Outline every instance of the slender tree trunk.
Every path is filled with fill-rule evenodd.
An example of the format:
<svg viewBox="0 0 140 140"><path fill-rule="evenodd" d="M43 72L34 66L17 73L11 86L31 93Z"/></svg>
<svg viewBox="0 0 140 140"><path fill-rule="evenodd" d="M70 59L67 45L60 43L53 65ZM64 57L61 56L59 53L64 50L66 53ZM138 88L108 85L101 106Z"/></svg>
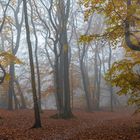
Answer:
<svg viewBox="0 0 140 140"><path fill-rule="evenodd" d="M113 89L111 85L110 85L109 89L110 93L110 110L112 113L113 109Z"/></svg>
<svg viewBox="0 0 140 140"><path fill-rule="evenodd" d="M96 56L95 58L94 71L94 80L93 84L94 88L93 93L93 107L95 111L96 109L97 96L96 98L97 91L96 83L97 81L97 74L96 76L97 72L96 68L97 70L96 65Z"/></svg>
<svg viewBox="0 0 140 140"><path fill-rule="evenodd" d="M13 93L14 101L15 109L18 109L19 107L19 105L17 97L14 91Z"/></svg>
<svg viewBox="0 0 140 140"><path fill-rule="evenodd" d="M20 8L21 2L22 1L18 1L17 4L17 6L15 10L12 9L14 14L15 22L16 31L17 31L16 39L15 48L14 46L14 42L13 44L14 40L14 35L12 31L12 55L14 55L15 56L18 50L20 41L21 34L21 30L23 22L23 14L21 17L20 23L18 17L18 16ZM12 102L14 96L15 105L15 108L17 108L16 101L17 103L15 96L16 96L14 88L15 72L15 67L14 63L10 65L10 74L11 78L9 84L9 88L8 92L9 98L8 96L9 100L8 98L9 102L8 109L11 109L9 110L13 109L13 105L11 105L13 101Z"/></svg>
<svg viewBox="0 0 140 140"><path fill-rule="evenodd" d="M6 74L6 72L2 65L0 63L0 69L3 75L0 77L0 83L1 85L4 81Z"/></svg>
<svg viewBox="0 0 140 140"><path fill-rule="evenodd" d="M111 84L109 85L110 97L110 111L113 111L113 88ZM112 52L110 42L109 44L109 55L108 66L109 70L111 68L111 64ZM110 75L110 82L112 78Z"/></svg>
<svg viewBox="0 0 140 140"><path fill-rule="evenodd" d="M90 95L88 87L89 82L88 81L88 77L86 75L85 65L82 59L80 63L80 68L82 77L83 85L85 93L87 105L87 110L89 111L93 110L91 109L90 96L89 93Z"/></svg>
<svg viewBox="0 0 140 140"><path fill-rule="evenodd" d="M14 81L13 83L14 79L14 64L11 64L9 69L10 77L9 85L8 94L8 110L13 110L13 95L15 94L14 85Z"/></svg>
<svg viewBox="0 0 140 140"><path fill-rule="evenodd" d="M21 89L20 85L18 81L19 80L15 80L16 85L18 90L19 95L20 93L21 104L20 108L22 109L26 109L26 105L25 101L22 90Z"/></svg>
<svg viewBox="0 0 140 140"><path fill-rule="evenodd" d="M99 100L98 102L99 98L98 93L98 77L99 79L98 74L99 76L98 67L98 52L97 47L96 45L95 55L95 59L94 64L95 62L94 67L94 86L93 99L94 109L96 110L100 109L98 108L99 102L98 104Z"/></svg>
<svg viewBox="0 0 140 140"><path fill-rule="evenodd" d="M101 87L101 63L100 61L100 66L98 67L100 67L98 71L98 75L97 88L97 92L98 90L97 95L97 110L101 109L100 108L100 96L101 92L100 94L101 90L100 87L101 89L100 85Z"/></svg>
<svg viewBox="0 0 140 140"><path fill-rule="evenodd" d="M33 28L33 30L35 38L35 59L36 65L37 79L37 85L38 89L37 87L38 95L38 99L39 109L41 112L41 87L40 72L38 58L38 39L36 31L36 29L33 19L34 14L33 16L33 10L32 5L30 0L29 3L30 1L31 11L31 21Z"/></svg>
<svg viewBox="0 0 140 140"><path fill-rule="evenodd" d="M30 37L30 33L28 21L27 6L27 1L25 0L23 0L24 14L25 20L26 36L28 48L30 62L31 74L31 81L32 87L33 99L34 107L35 119L35 123L33 127L36 128L42 127L41 126L40 113L39 111L38 102L36 88L35 78L34 65L33 58L32 47Z"/></svg>
<svg viewBox="0 0 140 140"><path fill-rule="evenodd" d="M73 107L74 103L73 98L74 95L73 90L73 85L74 87L73 82L74 82L73 75L73 65L71 65L71 85L70 83L71 87L70 89L71 91L71 106L72 110L74 106Z"/></svg>

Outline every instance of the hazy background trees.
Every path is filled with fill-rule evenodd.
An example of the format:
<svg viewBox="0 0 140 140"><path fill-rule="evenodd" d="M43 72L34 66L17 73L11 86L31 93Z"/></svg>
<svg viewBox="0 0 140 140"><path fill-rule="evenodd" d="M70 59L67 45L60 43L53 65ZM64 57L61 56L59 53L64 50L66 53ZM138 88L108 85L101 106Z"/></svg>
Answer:
<svg viewBox="0 0 140 140"><path fill-rule="evenodd" d="M113 111L115 108L126 104L127 96L120 99L120 97L115 93L119 89L105 81L104 77L108 70L115 61L125 58L124 53L126 49L122 47L121 41L114 44L111 39L105 36L99 37L92 36L92 34L102 34L108 25L105 22L105 18L102 14L92 13L87 19L85 12L85 7L81 5L75 0L44 0L36 1L32 0L28 1L17 0L6 1L0 1L0 10L2 14L0 16L0 53L7 52L16 58L18 57L21 60L22 64L18 65L12 62L10 62L8 66L4 66L2 57L0 54L0 63L5 69L8 74L4 82L0 88L3 89L0 93L1 97L0 100L5 103L4 107L10 110L24 108L34 108L36 118L35 127L41 127L40 116L41 109L57 109L58 113L54 117L67 118L72 117L72 109L83 109L89 111L99 110L104 108L105 109ZM112 76L110 75L109 79L112 80Z"/></svg>

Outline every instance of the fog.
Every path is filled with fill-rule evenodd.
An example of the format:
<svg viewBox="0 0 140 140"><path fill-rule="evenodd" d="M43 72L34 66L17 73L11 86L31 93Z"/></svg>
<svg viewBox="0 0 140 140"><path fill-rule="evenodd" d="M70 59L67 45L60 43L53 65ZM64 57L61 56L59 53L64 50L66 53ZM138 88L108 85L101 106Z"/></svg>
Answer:
<svg viewBox="0 0 140 140"><path fill-rule="evenodd" d="M139 90L138 86L140 82L139 77L139 51L136 45L139 44L139 25L135 22L135 27L131 24L130 34L128 34L128 30L125 30L127 26L124 26L123 19L117 17L118 15L124 18L126 11L121 15L116 5L117 12L109 16L108 12L98 9L98 3L95 11L91 2L87 2L74 0L28 0L30 1L22 0L0 0L0 108L6 110L12 111L25 109L26 110L32 109L35 113L35 123L33 127L41 127L40 116L41 111L52 110L58 112L52 117L68 118L72 118L75 111L81 111L90 113L99 112L128 112L131 114L139 109ZM129 40L127 35L131 35L134 36ZM107 4L108 3L101 4L105 9ZM117 27L115 29L116 19L118 19ZM138 50L134 53L131 49ZM137 34L132 35L133 31ZM108 18L112 16L112 20ZM116 13L116 18L113 17Z"/></svg>

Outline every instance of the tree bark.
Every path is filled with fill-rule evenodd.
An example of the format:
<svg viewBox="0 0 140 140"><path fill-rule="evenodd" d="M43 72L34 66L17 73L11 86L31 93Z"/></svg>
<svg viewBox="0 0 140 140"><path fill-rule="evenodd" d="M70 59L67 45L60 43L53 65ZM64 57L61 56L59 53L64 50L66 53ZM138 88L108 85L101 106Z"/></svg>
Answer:
<svg viewBox="0 0 140 140"><path fill-rule="evenodd" d="M3 74L1 78L0 76L0 83L1 85L4 81L6 74L6 72L2 65L0 63L0 68Z"/></svg>
<svg viewBox="0 0 140 140"><path fill-rule="evenodd" d="M38 87L37 85L38 89L37 87L38 95L38 102L40 113L42 109L41 106L41 86L40 71L39 67L38 54L38 39L36 31L36 29L33 19L33 9L31 3L31 1L28 2L30 2L31 10L31 21L33 28L33 30L35 38L35 57L36 67L37 79L37 83Z"/></svg>
<svg viewBox="0 0 140 140"><path fill-rule="evenodd" d="M131 38L131 34L132 36L130 29L130 25L129 16L133 16L131 15L128 13L127 12L127 16L128 16L125 21L125 41L128 47L133 50L140 51L140 42L138 39L137 42L138 40L138 45L135 45L133 42L132 44ZM131 0L127 0L127 10L129 11L132 4Z"/></svg>
<svg viewBox="0 0 140 140"><path fill-rule="evenodd" d="M25 20L26 36L28 48L29 56L30 63L31 73L31 80L32 88L33 98L34 108L35 118L35 122L33 126L33 128L37 128L41 127L40 113L39 111L38 102L36 88L35 78L34 65L33 58L32 47L30 37L30 31L28 21L27 6L27 1L25 0L23 0L24 14Z"/></svg>
<svg viewBox="0 0 140 140"><path fill-rule="evenodd" d="M20 93L21 104L20 108L22 109L26 109L26 105L25 101L22 90L21 89L20 85L17 79L16 78L15 83L17 87L19 95Z"/></svg>
<svg viewBox="0 0 140 140"><path fill-rule="evenodd" d="M11 64L9 69L10 77L9 85L8 94L8 110L13 110L13 95L15 94L14 85L14 81L13 83L14 79L14 74L15 76L14 69L14 64ZM16 104L16 103L15 102L15 104Z"/></svg>

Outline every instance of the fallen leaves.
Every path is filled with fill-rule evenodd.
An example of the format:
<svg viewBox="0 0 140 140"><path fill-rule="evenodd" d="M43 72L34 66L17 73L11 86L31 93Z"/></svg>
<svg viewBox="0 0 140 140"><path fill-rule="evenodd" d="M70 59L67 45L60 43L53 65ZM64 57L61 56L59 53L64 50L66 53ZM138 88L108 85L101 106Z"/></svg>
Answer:
<svg viewBox="0 0 140 140"><path fill-rule="evenodd" d="M140 122L139 116L132 116L127 113L123 113L126 115L122 115L122 113L100 112L87 113L82 111L76 112L74 112L75 116L77 116L77 118L69 119L71 120L56 119L52 119L48 116L50 116L56 113L55 111L45 111L41 115L43 127L38 129L30 129L34 121L33 117L34 117L33 111L31 110L24 110L12 111L0 110L0 116L2 117L0 120L0 140L139 140L140 138L140 130L136 129L139 127L138 122Z"/></svg>

